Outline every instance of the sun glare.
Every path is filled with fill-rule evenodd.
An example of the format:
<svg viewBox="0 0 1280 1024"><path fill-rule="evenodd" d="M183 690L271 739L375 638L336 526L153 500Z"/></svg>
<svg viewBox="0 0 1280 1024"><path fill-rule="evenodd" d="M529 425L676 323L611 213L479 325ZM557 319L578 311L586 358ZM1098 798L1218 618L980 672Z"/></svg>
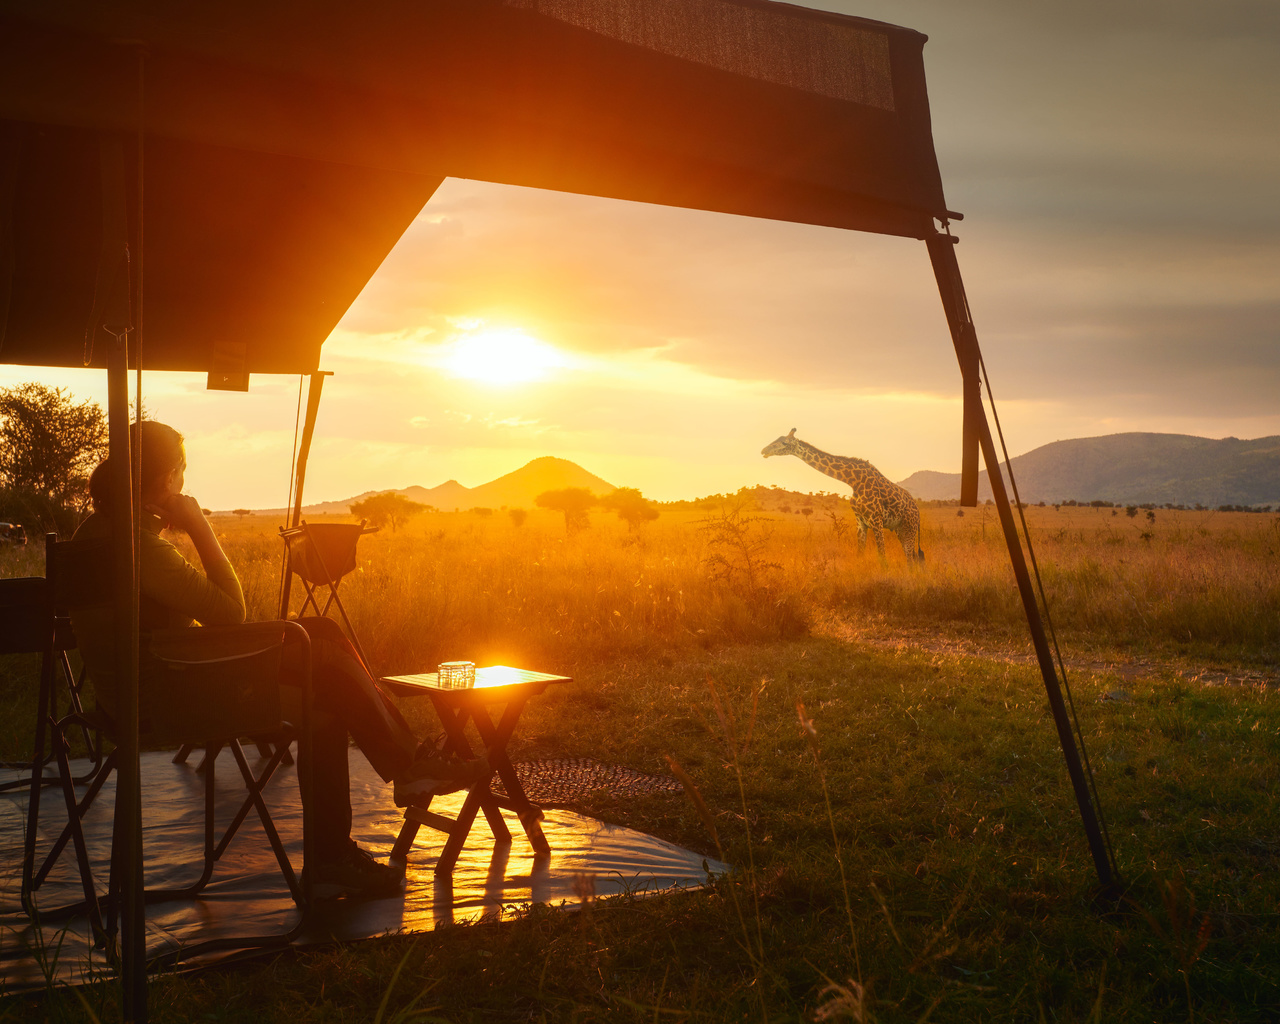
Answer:
<svg viewBox="0 0 1280 1024"><path fill-rule="evenodd" d="M446 369L456 376L489 384L504 386L544 380L554 370L567 364L560 351L517 329L486 328L458 337L444 363Z"/></svg>

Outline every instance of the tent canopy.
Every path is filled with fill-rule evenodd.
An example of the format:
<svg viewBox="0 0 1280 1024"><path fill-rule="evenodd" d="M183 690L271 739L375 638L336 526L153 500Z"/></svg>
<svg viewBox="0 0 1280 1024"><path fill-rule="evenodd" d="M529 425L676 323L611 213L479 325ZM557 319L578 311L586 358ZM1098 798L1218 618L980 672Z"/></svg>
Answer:
<svg viewBox="0 0 1280 1024"><path fill-rule="evenodd" d="M109 208L119 206L136 253L138 126L145 124L145 363L148 368L304 373L317 367L320 345L445 175L922 238L947 214L932 139L919 33L881 23L759 0L332 0L264 4L257 0L7 0L0 15L0 362L48 365L103 365L101 352L86 352L85 329L93 311ZM119 197L104 185L103 152L113 138L125 166Z"/></svg>

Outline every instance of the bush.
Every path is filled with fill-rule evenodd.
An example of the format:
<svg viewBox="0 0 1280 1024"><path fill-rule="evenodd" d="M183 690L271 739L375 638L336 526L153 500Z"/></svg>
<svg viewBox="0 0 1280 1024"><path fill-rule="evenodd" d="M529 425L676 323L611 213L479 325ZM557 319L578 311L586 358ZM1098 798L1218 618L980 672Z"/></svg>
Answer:
<svg viewBox="0 0 1280 1024"><path fill-rule="evenodd" d="M15 519L34 532L56 531L68 536L89 510L88 477L94 466L107 455L107 423L100 406L90 401L75 403L69 392L33 382L0 391L0 517Z"/></svg>
<svg viewBox="0 0 1280 1024"><path fill-rule="evenodd" d="M402 495L390 491L371 496L361 502L353 502L350 506L350 514L367 519L372 525L379 528L390 525L393 533L412 518L428 510L429 506L408 499Z"/></svg>

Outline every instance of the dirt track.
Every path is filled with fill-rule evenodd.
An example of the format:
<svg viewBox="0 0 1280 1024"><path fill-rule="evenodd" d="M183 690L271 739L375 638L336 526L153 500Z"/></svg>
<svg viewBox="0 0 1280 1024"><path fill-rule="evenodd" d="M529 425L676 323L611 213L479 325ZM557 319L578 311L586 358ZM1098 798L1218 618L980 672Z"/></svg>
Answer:
<svg viewBox="0 0 1280 1024"><path fill-rule="evenodd" d="M846 624L827 624L818 631L847 641L884 649L916 650L944 656L978 658L1018 664L1035 664L1036 658L1029 639L1020 643L1001 637L976 639L926 630L893 630L883 626L853 626ZM1068 673L1083 673L1091 676L1110 675L1127 682L1148 679L1167 679L1172 676L1206 687L1230 685L1280 687L1280 670L1192 663L1182 658L1159 661L1119 656L1110 658L1073 657L1069 645L1064 645L1062 653Z"/></svg>

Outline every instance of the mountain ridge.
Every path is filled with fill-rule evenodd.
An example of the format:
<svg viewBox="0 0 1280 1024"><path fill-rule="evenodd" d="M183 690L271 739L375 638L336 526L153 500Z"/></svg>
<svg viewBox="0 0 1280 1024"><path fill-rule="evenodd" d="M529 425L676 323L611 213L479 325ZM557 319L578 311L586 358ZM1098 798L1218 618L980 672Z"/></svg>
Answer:
<svg viewBox="0 0 1280 1024"><path fill-rule="evenodd" d="M1126 504L1200 504L1210 508L1225 505L1249 506L1280 503L1280 435L1246 440L1231 437L1215 439L1179 434L1131 432L1055 441L1011 459L1022 500L1030 503L1100 500ZM898 483L920 500L958 500L961 474L925 470L914 473ZM984 470L979 477L979 500L992 497L987 474Z"/></svg>
<svg viewBox="0 0 1280 1024"><path fill-rule="evenodd" d="M1131 432L1052 442L1012 458L1022 499L1030 503L1099 500L1125 504L1239 505L1243 506L1280 505L1280 435L1244 441L1233 437L1214 439L1178 434ZM349 514L350 504L389 490L446 512L479 507L532 507L538 493L566 487L585 487L600 497L613 491L615 486L573 462L553 456L542 456L507 474L471 489L452 478L432 488L416 485L367 491L350 498L304 505L303 514ZM922 469L898 482L919 500L958 500L961 474ZM992 496L985 471L980 474L979 497L984 500ZM285 514L285 509L260 509L256 515Z"/></svg>
<svg viewBox="0 0 1280 1024"><path fill-rule="evenodd" d="M452 479L431 488L415 485L402 488L388 488L366 491L346 499L303 505L303 514L350 514L350 506L371 496L392 492L443 511L464 511L478 507L533 507L535 498L544 491L575 487L584 487L601 497L615 491L616 487L572 461L552 456L543 456L534 459L518 469L474 488L469 488ZM255 510L255 514L264 515L285 512L282 509Z"/></svg>

